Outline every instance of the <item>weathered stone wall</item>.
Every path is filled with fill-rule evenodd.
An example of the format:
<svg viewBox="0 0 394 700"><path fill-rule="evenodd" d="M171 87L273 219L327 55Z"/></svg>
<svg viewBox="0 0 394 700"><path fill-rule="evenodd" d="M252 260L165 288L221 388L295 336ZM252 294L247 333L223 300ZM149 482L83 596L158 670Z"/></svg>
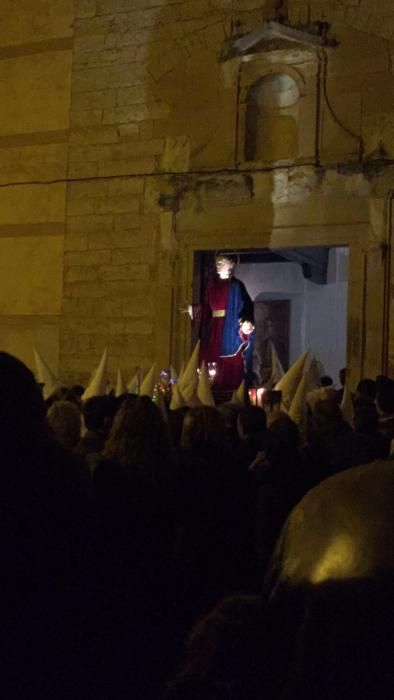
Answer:
<svg viewBox="0 0 394 700"><path fill-rule="evenodd" d="M291 0L284 2L250 0L77 0L73 3L41 0L33 5L27 0L20 1L19 21L13 20L8 0L3 0L0 12L0 71L10 68L0 123L0 191L4 254L15 261L4 289L9 303L0 309L10 328L5 346L26 357L27 345L39 330L41 351L56 367L58 356L63 379L85 381L104 347L108 346L112 374L119 364L127 374L156 357L162 364L186 355L190 338L186 319L178 314L177 305L191 298L193 250L271 245L350 244L351 250L349 325L349 357L359 372L378 371L390 360L394 364L394 330L390 300L390 258L389 194L394 185L394 176L389 161L394 159L394 6L390 0ZM300 25L318 21L330 23L330 36L339 43L319 56L317 95L305 95L305 115L299 125L302 144L316 127L313 109L319 108L320 121L314 155L309 144L299 161L272 169L244 162L238 146L243 133L240 103L246 64L238 58L222 61L223 52L231 37L251 31L266 18L276 18L287 3L289 21ZM21 254L14 245L14 236L29 240ZM36 255L30 255L31 236L40 237Z"/></svg>
<svg viewBox="0 0 394 700"><path fill-rule="evenodd" d="M67 159L71 77L73 0L19 0L17 9L13 0L2 0L0 7L0 328L1 348L13 352L31 365L33 344L41 348L51 365L57 369L59 353L59 330L63 289L63 245L65 225Z"/></svg>

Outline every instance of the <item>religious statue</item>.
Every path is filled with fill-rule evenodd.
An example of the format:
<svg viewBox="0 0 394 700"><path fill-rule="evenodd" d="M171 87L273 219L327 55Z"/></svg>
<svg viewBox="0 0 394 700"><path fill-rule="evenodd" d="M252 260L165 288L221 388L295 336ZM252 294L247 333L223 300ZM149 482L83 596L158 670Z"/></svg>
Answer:
<svg viewBox="0 0 394 700"><path fill-rule="evenodd" d="M208 281L202 305L198 307L192 307L192 315L194 322L199 325L200 351L200 362L211 363L216 363L216 375L214 385L214 390L231 392L239 386L243 378L251 380L252 370L252 359L254 332L254 322L253 303L242 281L233 276L235 261L231 256L225 253L218 253L215 262L216 272Z"/></svg>

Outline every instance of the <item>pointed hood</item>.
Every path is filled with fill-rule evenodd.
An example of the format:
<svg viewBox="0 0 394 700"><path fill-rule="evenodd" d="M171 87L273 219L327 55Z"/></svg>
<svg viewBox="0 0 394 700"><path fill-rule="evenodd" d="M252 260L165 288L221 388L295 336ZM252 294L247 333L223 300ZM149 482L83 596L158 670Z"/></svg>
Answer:
<svg viewBox="0 0 394 700"><path fill-rule="evenodd" d="M118 368L116 386L115 392L115 396L118 397L126 393L127 393L127 387L121 372L120 368Z"/></svg>
<svg viewBox="0 0 394 700"><path fill-rule="evenodd" d="M185 402L189 406L195 406L199 404L199 401L197 397L198 379L198 362L200 346L200 341L198 341L181 377L178 381L178 385Z"/></svg>
<svg viewBox="0 0 394 700"><path fill-rule="evenodd" d="M106 395L107 391L107 374L108 352L107 347L104 351L99 364L82 396L82 400L86 400L93 397Z"/></svg>
<svg viewBox="0 0 394 700"><path fill-rule="evenodd" d="M306 391L311 392L317 389L321 388L320 378L324 373L321 363L315 356L313 356L305 372L306 376Z"/></svg>
<svg viewBox="0 0 394 700"><path fill-rule="evenodd" d="M270 388L274 386L281 380L285 373L274 344L272 341L269 341L271 352L271 376L267 388Z"/></svg>
<svg viewBox="0 0 394 700"><path fill-rule="evenodd" d="M182 395L180 390L178 384L174 384L172 390L172 395L170 405L170 410L175 410L179 408L181 408L185 406L185 402Z"/></svg>
<svg viewBox="0 0 394 700"><path fill-rule="evenodd" d="M238 388L233 392L231 402L240 405L244 405L245 403L245 382L243 379L242 381Z"/></svg>
<svg viewBox="0 0 394 700"><path fill-rule="evenodd" d="M215 407L215 402L213 398L208 372L204 360L200 369L198 381L197 396L202 405L208 406Z"/></svg>
<svg viewBox="0 0 394 700"><path fill-rule="evenodd" d="M275 390L282 391L282 405L287 411L290 409L291 403L296 393L299 384L303 376L305 366L309 355L309 351L305 351L295 362L275 386Z"/></svg>
<svg viewBox="0 0 394 700"><path fill-rule="evenodd" d="M58 381L55 375L46 363L36 348L33 348L34 357L36 368L36 378L39 384L43 384L43 394L45 400L59 387Z"/></svg>
<svg viewBox="0 0 394 700"><path fill-rule="evenodd" d="M177 379L178 385L182 378L185 371L185 362L182 362L181 368L178 375Z"/></svg>
<svg viewBox="0 0 394 700"><path fill-rule="evenodd" d="M301 434L306 435L308 426L308 408L306 398L307 377L304 375L301 380L291 404L289 412L289 416L298 427Z"/></svg>
<svg viewBox="0 0 394 700"><path fill-rule="evenodd" d="M139 394L139 392L141 385L143 376L142 373L141 368L138 368L135 374L128 384L127 385L127 389L128 393L135 394Z"/></svg>
<svg viewBox="0 0 394 700"><path fill-rule="evenodd" d="M152 400L154 393L155 385L158 380L157 364L155 362L146 375L141 384L140 391L140 396L149 396Z"/></svg>

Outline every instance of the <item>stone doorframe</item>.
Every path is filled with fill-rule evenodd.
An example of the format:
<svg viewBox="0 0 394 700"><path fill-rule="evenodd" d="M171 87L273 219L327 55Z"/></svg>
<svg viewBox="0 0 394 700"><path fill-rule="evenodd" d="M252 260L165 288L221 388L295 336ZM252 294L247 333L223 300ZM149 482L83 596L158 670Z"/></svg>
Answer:
<svg viewBox="0 0 394 700"><path fill-rule="evenodd" d="M178 369L184 360L190 356L191 344L191 326L189 318L179 312L179 306L192 300L192 291L194 256L195 252L221 249L238 250L254 248L275 248L322 246L349 246L348 336L347 351L347 365L350 369L349 378L353 388L361 378L367 376L374 377L378 374L387 372L388 344L389 284L387 283L390 264L387 246L378 240L374 240L370 225L350 223L338 225L285 227L246 235L237 233L228 234L206 229L200 232L183 233L178 239L178 249L173 262L172 274L173 283L171 295L172 314L164 346L169 349L169 359ZM164 339L161 334L161 348Z"/></svg>

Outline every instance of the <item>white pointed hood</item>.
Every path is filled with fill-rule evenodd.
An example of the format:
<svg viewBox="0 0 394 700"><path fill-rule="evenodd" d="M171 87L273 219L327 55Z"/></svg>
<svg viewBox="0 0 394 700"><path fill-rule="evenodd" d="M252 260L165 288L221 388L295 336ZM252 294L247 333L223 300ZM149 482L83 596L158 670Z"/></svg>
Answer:
<svg viewBox="0 0 394 700"><path fill-rule="evenodd" d="M240 405L244 405L245 401L245 382L243 379L241 383L237 389L233 391L231 402Z"/></svg>
<svg viewBox="0 0 394 700"><path fill-rule="evenodd" d="M182 363L177 379L177 383L181 382L183 375L185 371L185 362L182 362Z"/></svg>
<svg viewBox="0 0 394 700"><path fill-rule="evenodd" d="M34 357L36 368L36 376L38 383L43 384L43 394L45 400L58 388L59 384L57 379L53 371L49 367L36 348L33 348Z"/></svg>
<svg viewBox="0 0 394 700"><path fill-rule="evenodd" d="M267 388L273 387L281 380L285 373L274 344L272 341L269 341L271 350L271 376L269 381L269 385Z"/></svg>
<svg viewBox="0 0 394 700"><path fill-rule="evenodd" d="M108 352L107 347L104 351L98 366L82 396L82 400L86 400L93 397L105 395L107 394L107 374Z"/></svg>
<svg viewBox="0 0 394 700"><path fill-rule="evenodd" d="M118 367L116 386L115 392L115 396L118 397L126 393L127 393L127 387L124 380L121 370Z"/></svg>
<svg viewBox="0 0 394 700"><path fill-rule="evenodd" d="M185 402L183 398L180 390L178 384L174 384L172 389L172 393L170 405L170 410L177 410L175 409L181 408L185 406Z"/></svg>
<svg viewBox="0 0 394 700"><path fill-rule="evenodd" d="M287 411L290 409L291 403L296 393L298 386L302 379L306 363L309 355L309 351L305 351L295 362L275 386L275 390L282 391L282 405Z"/></svg>
<svg viewBox="0 0 394 700"><path fill-rule="evenodd" d="M199 404L199 401L197 396L198 380L198 365L200 345L200 341L198 341L186 366L182 375L178 381L178 385L186 405L193 407Z"/></svg>
<svg viewBox="0 0 394 700"><path fill-rule="evenodd" d="M142 383L143 375L141 369L142 368L138 368L135 374L132 379L131 379L127 385L127 389L128 393L135 394L139 394L140 388Z"/></svg>
<svg viewBox="0 0 394 700"><path fill-rule="evenodd" d="M157 365L158 364L154 363L146 375L141 384L140 391L140 396L148 396L153 399L155 384L157 383L158 379Z"/></svg>
<svg viewBox="0 0 394 700"><path fill-rule="evenodd" d="M304 374L300 382L290 407L288 415L298 427L301 434L306 435L308 426L308 408L306 398L306 392L307 380Z"/></svg>

